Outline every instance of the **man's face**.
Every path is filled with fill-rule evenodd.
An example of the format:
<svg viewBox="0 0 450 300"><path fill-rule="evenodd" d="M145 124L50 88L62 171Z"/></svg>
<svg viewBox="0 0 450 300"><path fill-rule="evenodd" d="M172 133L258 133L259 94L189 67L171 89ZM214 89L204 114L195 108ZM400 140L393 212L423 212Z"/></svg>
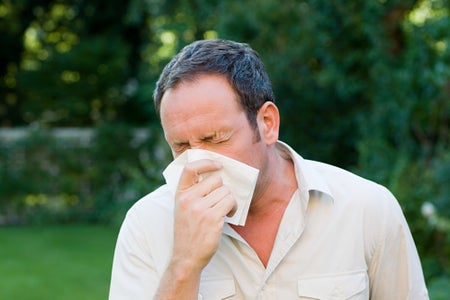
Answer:
<svg viewBox="0 0 450 300"><path fill-rule="evenodd" d="M243 162L259 169L264 161L261 156L263 152L264 144L255 138L255 131L250 125L244 111L240 106L237 100L237 96L224 76L217 75L203 75L190 82L183 82L174 89L170 89L164 94L161 104L161 120L166 139L175 158L186 150L198 148L215 152Z"/></svg>

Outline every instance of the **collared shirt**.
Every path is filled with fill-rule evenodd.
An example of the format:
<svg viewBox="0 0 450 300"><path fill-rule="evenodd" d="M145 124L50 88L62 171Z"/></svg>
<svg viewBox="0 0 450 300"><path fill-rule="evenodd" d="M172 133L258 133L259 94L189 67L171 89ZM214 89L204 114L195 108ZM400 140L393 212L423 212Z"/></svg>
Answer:
<svg viewBox="0 0 450 300"><path fill-rule="evenodd" d="M293 195L283 216L268 264L265 268L256 253L242 237L226 223L224 227L221 242L217 251L202 273L198 299L378 299L382 300L415 299L428 299L420 262L413 239L400 207L394 197L386 188L334 166L304 159L285 144L278 142L277 147L285 155L290 156L294 164L299 188ZM115 252L109 300L138 299L152 299L171 256L173 241L173 218L174 196L165 185L138 201L129 211L120 230Z"/></svg>

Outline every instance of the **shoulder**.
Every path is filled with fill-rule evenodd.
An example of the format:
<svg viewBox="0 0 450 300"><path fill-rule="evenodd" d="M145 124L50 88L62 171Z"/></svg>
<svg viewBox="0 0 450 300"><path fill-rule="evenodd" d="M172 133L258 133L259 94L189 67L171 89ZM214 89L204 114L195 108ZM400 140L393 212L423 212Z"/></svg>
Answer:
<svg viewBox="0 0 450 300"><path fill-rule="evenodd" d="M328 188L333 199L335 209L350 218L360 220L360 224L365 228L366 233L377 239L382 238L390 227L395 226L405 226L404 216L401 208L396 198L387 188L382 185L351 172L335 166L320 162L307 160L306 164L315 171Z"/></svg>
<svg viewBox="0 0 450 300"><path fill-rule="evenodd" d="M139 200L129 209L121 226L121 236L132 238L134 241L146 248L151 248L152 241L157 240L166 240L170 241L173 227L173 214L174 198L172 193L164 185L154 191L148 194Z"/></svg>
<svg viewBox="0 0 450 300"><path fill-rule="evenodd" d="M336 204L341 205L351 205L356 206L361 205L380 204L380 202L391 202L393 198L392 194L384 187L381 185L342 168L325 163L317 161L305 159L286 144L281 142L277 144L279 150L287 153L293 159L297 180L300 187L308 191L318 191L331 196Z"/></svg>
<svg viewBox="0 0 450 300"><path fill-rule="evenodd" d="M336 206L346 211L348 217L360 219L365 232L367 241L376 242L384 239L389 235L396 231L408 231L408 227L400 205L394 195L384 186L375 182L362 177L341 168L327 164L308 160L308 164L318 172L328 186L331 192ZM377 245L372 244L371 249Z"/></svg>
<svg viewBox="0 0 450 300"><path fill-rule="evenodd" d="M174 196L170 190L169 190L165 184L154 191L146 195L137 201L129 210L127 214L126 218L132 218L139 219L143 222L148 223L160 222L166 219L171 219L172 214L174 205Z"/></svg>
<svg viewBox="0 0 450 300"><path fill-rule="evenodd" d="M120 229L115 248L111 284L111 290L110 294L117 298L136 298L146 294L151 295L156 290L158 279L164 271L169 260L172 247L172 218L173 196L165 186L163 186L145 196L136 202L128 211Z"/></svg>
<svg viewBox="0 0 450 300"><path fill-rule="evenodd" d="M121 227L116 248L116 252L121 252L129 254L133 257L138 258L142 261L148 263L153 260L154 266L161 274L169 258L173 241L173 208L174 198L172 193L164 185L154 191L148 194L136 202L128 211Z"/></svg>
<svg viewBox="0 0 450 300"><path fill-rule="evenodd" d="M305 160L306 164L315 170L328 187L335 201L342 202L350 201L354 206L358 203L371 206L372 205L383 206L386 204L392 204L397 203L396 199L388 189L382 185L344 169L328 164L310 160Z"/></svg>

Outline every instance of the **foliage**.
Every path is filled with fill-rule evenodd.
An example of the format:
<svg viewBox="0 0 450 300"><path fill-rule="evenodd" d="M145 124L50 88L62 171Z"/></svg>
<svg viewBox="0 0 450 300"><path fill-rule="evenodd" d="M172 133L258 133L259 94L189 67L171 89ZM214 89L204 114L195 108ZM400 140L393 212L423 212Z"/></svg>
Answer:
<svg viewBox="0 0 450 300"><path fill-rule="evenodd" d="M0 23L0 36L6 36L2 42L3 49L15 49L19 51L8 51L7 60L3 61L0 76L2 77L0 95L5 101L0 106L0 115L3 125L22 125L34 122L62 126L87 126L106 121L125 120L129 123L136 124L148 118L148 113L152 109L143 109L134 98L140 92L136 78L140 62L140 54L139 50L146 41L146 27L139 21L129 22L127 18L128 3L124 1L116 1L111 5L103 1L51 1L47 0L33 1L26 0L16 1L4 0L0 5L0 11L4 16ZM124 110L129 114L121 114Z"/></svg>
<svg viewBox="0 0 450 300"><path fill-rule="evenodd" d="M197 0L118 1L22 0L0 2L0 38L2 45L0 62L0 126L23 126L33 124L48 126L95 126L102 134L90 148L64 148L45 133L13 146L1 145L0 196L2 209L37 216L43 205L34 205L31 214L24 198L31 203L65 203L66 211L61 213L59 204L45 205L57 211L58 220L76 219L86 215L95 220L114 218L114 212L123 213L118 207L128 207L134 197L150 190L157 181L154 173L148 178L147 169L160 170L164 161L152 158L152 141L160 142L155 136L136 147L130 146L131 135L127 128L133 126L156 128L158 123L151 104L153 86L164 64L182 47L195 39L217 37L247 42L260 53L270 75L282 117L281 139L291 144L305 157L339 165L385 185L394 192L404 210L420 252L428 280L438 287L449 278L450 236L449 146L450 84L450 3L445 0L393 0L363 1L287 0L282 2L273 0L225 1ZM116 127L102 127L104 123L127 124ZM39 146L37 140L46 141L52 146ZM46 176L52 181L38 181ZM22 164L25 158L33 165Z"/></svg>
<svg viewBox="0 0 450 300"><path fill-rule="evenodd" d="M2 167L0 175L0 210L4 219L3 223L43 223L66 222L121 222L125 212L135 201L160 184L162 179L160 175L162 167L169 158L158 137L151 135L148 130L137 131L126 125L116 126L104 124L95 129L89 143L62 137L56 138L49 129L36 129L27 136L15 142L0 142L0 163Z"/></svg>
<svg viewBox="0 0 450 300"><path fill-rule="evenodd" d="M402 24L405 36L401 55L397 55L395 61L386 60L377 64L373 74L377 80L373 81L373 87L376 92L371 99L371 106L369 110L360 114L361 119L359 123L361 136L358 142L359 165L357 167L360 173L389 187L397 197L406 215L418 246L419 253L424 257L423 263L429 277L448 274L450 267L448 259L450 255L450 191L448 185L450 181L450 136L449 131L450 101L450 39L445 29L450 25L448 6L445 15L439 5L445 2L432 1L437 16L422 22L406 22ZM433 214L424 214L423 208L428 206L433 209ZM410 20L414 19L413 11L410 15Z"/></svg>

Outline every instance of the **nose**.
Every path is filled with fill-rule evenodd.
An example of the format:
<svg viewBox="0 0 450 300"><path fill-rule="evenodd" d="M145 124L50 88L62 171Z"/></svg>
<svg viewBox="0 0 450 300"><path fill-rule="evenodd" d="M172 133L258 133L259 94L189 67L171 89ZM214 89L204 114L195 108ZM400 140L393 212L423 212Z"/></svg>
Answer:
<svg viewBox="0 0 450 300"><path fill-rule="evenodd" d="M190 143L189 149L194 149L209 150L207 149L208 147L203 143Z"/></svg>

